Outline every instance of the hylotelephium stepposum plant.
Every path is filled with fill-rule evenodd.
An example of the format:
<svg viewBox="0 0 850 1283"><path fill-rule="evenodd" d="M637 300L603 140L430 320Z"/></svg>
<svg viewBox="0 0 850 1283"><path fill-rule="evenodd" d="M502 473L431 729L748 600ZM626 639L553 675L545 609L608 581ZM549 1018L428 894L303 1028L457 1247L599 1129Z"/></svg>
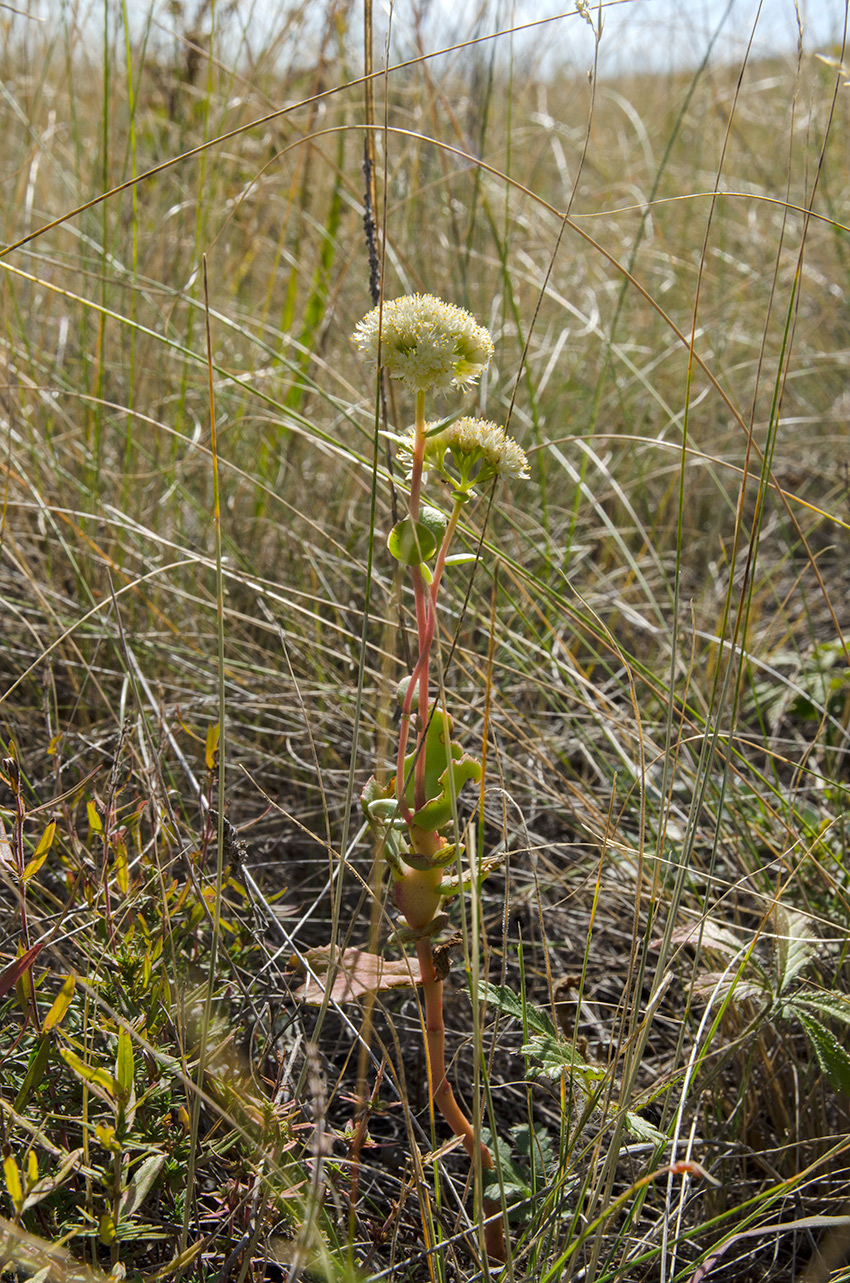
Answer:
<svg viewBox="0 0 850 1283"><path fill-rule="evenodd" d="M433 1102L474 1161L477 1152L485 1170L493 1170L493 1157L458 1104L445 1072L442 984L435 967L433 940L446 921L443 900L464 890L463 880L445 875L461 853L456 834L456 800L465 782L481 780L482 764L452 739L452 717L429 696L429 667L436 626L439 594L451 543L465 505L498 477L527 478L526 454L502 427L483 419L464 417L444 426L425 421L426 394L471 386L488 366L494 350L490 334L465 311L429 295L413 295L377 307L358 324L353 337L364 360L404 383L416 395L414 428L398 441L399 459L406 465L409 484L408 514L393 528L388 540L389 551L409 572L414 598L418 651L412 673L398 686L401 715L395 777L382 787L373 776L363 791L364 812L383 849L394 880L394 900L407 925L406 938L415 940L423 992L430 1084ZM435 476L451 487L452 507L449 515L423 501L423 485ZM484 1235L489 1256L505 1259L500 1218L493 1217Z"/></svg>

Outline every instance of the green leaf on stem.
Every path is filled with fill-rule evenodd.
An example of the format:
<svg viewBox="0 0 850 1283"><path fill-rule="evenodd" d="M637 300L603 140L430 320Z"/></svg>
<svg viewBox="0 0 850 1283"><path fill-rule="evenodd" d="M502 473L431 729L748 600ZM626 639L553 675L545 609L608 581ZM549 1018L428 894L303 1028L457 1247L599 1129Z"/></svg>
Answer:
<svg viewBox="0 0 850 1283"><path fill-rule="evenodd" d="M472 870L467 870L461 879L456 874L445 875L440 885L439 892L442 897L449 898L471 889L473 881ZM475 872L479 885L492 872L504 863L504 852L490 857L485 857L478 862Z"/></svg>
<svg viewBox="0 0 850 1283"><path fill-rule="evenodd" d="M37 1088L44 1076L49 1059L50 1039L45 1035L38 1042L31 1053L26 1074L14 1103L15 1112L21 1112L33 1091Z"/></svg>
<svg viewBox="0 0 850 1283"><path fill-rule="evenodd" d="M392 528L387 540L388 549L395 559L405 565L417 565L434 555L437 542L421 522L415 522L409 517L405 517Z"/></svg>
<svg viewBox="0 0 850 1283"><path fill-rule="evenodd" d="M835 1035L809 1013L797 1010L796 1014L805 1031L817 1059L820 1068L836 1091L850 1096L850 1056Z"/></svg>
<svg viewBox="0 0 850 1283"><path fill-rule="evenodd" d="M452 718L439 709L435 709L430 718L425 741L424 787L426 800L424 805L414 813L413 823L425 832L435 832L452 821L452 796L456 797L465 783L470 780L480 782L482 771L481 763L463 750L459 743L451 740ZM412 810L415 804L415 766L419 750L405 757L406 799Z"/></svg>

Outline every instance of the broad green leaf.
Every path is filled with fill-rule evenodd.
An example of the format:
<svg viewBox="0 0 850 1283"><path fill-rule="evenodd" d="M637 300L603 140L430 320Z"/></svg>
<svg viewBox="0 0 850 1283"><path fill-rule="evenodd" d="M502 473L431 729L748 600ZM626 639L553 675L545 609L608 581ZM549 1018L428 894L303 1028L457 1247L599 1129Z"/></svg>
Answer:
<svg viewBox="0 0 850 1283"><path fill-rule="evenodd" d="M43 1176L34 1184L28 1188L24 1201L22 1211L26 1211L59 1188L69 1176L79 1168L83 1152L82 1149L77 1149L66 1154L55 1173Z"/></svg>
<svg viewBox="0 0 850 1283"><path fill-rule="evenodd" d="M51 848L54 838L57 826L55 821L51 821L47 826L39 842L33 857L36 858L47 853Z"/></svg>
<svg viewBox="0 0 850 1283"><path fill-rule="evenodd" d="M539 1072L547 1077L555 1079L566 1073L573 1079L579 1079L583 1087L589 1090L592 1082L604 1079L606 1072L604 1068L586 1063L573 1049L572 1044L558 1036L553 1037L545 1034L537 1034L521 1047L522 1053L529 1058L540 1061Z"/></svg>
<svg viewBox="0 0 850 1283"><path fill-rule="evenodd" d="M532 1128L527 1122L511 1128L517 1151L527 1162L530 1174L538 1188L548 1180L549 1173L555 1171L557 1166L550 1136L543 1127Z"/></svg>
<svg viewBox="0 0 850 1283"><path fill-rule="evenodd" d="M489 1149L495 1160L494 1168L484 1172L485 1190L492 1197L499 1198L499 1181L500 1175L506 1198L513 1200L528 1197L531 1193L526 1175L521 1165L513 1159L511 1145L499 1136L493 1137L488 1130L483 1129L482 1139Z"/></svg>
<svg viewBox="0 0 850 1283"><path fill-rule="evenodd" d="M532 1036L521 1050L526 1057L540 1062L540 1073L554 1079L566 1073L572 1078L579 1078L585 1088L590 1089L590 1084L605 1077L606 1071L583 1060L573 1048L572 1044L561 1036L549 1015L539 1007L529 1004L524 1007L520 997L507 987L488 984L481 988L486 999L506 1014L524 1023Z"/></svg>
<svg viewBox="0 0 850 1283"><path fill-rule="evenodd" d="M850 1095L850 1056L832 1033L809 1013L797 1010L796 1013L805 1031L815 1053L819 1066L835 1090Z"/></svg>
<svg viewBox="0 0 850 1283"><path fill-rule="evenodd" d="M132 1091L134 1083L134 1060L131 1036L126 1028L120 1027L118 1035L118 1045L115 1069L115 1077L121 1092L122 1098L127 1099Z"/></svg>
<svg viewBox="0 0 850 1283"><path fill-rule="evenodd" d="M103 834L103 825L95 804L91 799L87 803L87 815L90 828L93 833L99 835Z"/></svg>
<svg viewBox="0 0 850 1283"><path fill-rule="evenodd" d="M100 1145L113 1154L120 1155L122 1151L121 1143L118 1138L116 1129L114 1126L106 1124L97 1124L94 1129L95 1136Z"/></svg>
<svg viewBox="0 0 850 1283"><path fill-rule="evenodd" d="M58 1026L64 1018L72 1001L76 983L76 975L72 973L66 977L60 990L44 1020L42 1028L45 1033Z"/></svg>
<svg viewBox="0 0 850 1283"><path fill-rule="evenodd" d="M649 1141L660 1146L667 1144L669 1137L641 1115L633 1111L627 1111L625 1117L626 1131L642 1140Z"/></svg>
<svg viewBox="0 0 850 1283"><path fill-rule="evenodd" d="M119 1029L117 1054L115 1068L115 1075L119 1090L118 1124L122 1129L131 1128L135 1119L136 1101L134 1082L134 1059L131 1033L124 1027Z"/></svg>
<svg viewBox="0 0 850 1283"><path fill-rule="evenodd" d="M481 986L482 994L486 1000L505 1014L513 1017L522 1023L523 1019L523 1005L520 999L513 990L505 986L498 986L487 983Z"/></svg>
<svg viewBox="0 0 850 1283"><path fill-rule="evenodd" d="M795 977L809 964L817 951L819 944L807 915L777 903L774 911L775 941L778 989L781 994Z"/></svg>
<svg viewBox="0 0 850 1283"><path fill-rule="evenodd" d="M126 895L129 890L129 868L126 844L121 839L117 839L114 848L114 873L119 890Z"/></svg>
<svg viewBox="0 0 850 1283"><path fill-rule="evenodd" d="M708 997L713 994L717 1000L725 1000L731 993L733 1002L742 1002L748 999L767 1001L771 996L770 989L757 980L738 978L735 973L727 975L713 971L701 973L693 984L693 993L698 997Z"/></svg>
<svg viewBox="0 0 850 1283"><path fill-rule="evenodd" d="M562 1038L550 1015L544 1009L532 1004L526 1004L525 1016L528 1029L545 1037Z"/></svg>
<svg viewBox="0 0 850 1283"><path fill-rule="evenodd" d="M512 1016L521 1023L525 1022L530 1031L552 1038L560 1038L558 1030L548 1013L536 1006L529 1003L524 1005L521 998L513 990L506 986L496 986L489 983L481 987L484 997L506 1015Z"/></svg>

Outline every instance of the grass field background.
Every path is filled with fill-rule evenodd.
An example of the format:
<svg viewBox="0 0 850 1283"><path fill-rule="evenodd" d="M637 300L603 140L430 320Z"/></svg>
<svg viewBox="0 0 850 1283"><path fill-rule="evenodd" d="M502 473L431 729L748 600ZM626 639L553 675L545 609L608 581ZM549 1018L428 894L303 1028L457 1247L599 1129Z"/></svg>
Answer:
<svg viewBox="0 0 850 1283"><path fill-rule="evenodd" d="M0 257L0 1005L5 1258L26 1278L269 1278L789 1280L849 1280L848 758L850 90L841 47L801 44L787 55L720 57L707 38L685 70L591 76L532 57L496 4L470 16L461 47L442 53L424 11L372 34L373 77L363 77L368 8L285 7L262 50L238 38L240 8L176 4L140 23L109 0L97 14L65 5L45 24L0 8L2 227ZM438 669L466 743L488 756L484 791L464 802L468 846L506 861L452 917L462 937L445 989L451 1075L472 1114L500 1141L511 1253L504 1271L482 1260L466 1166L431 1116L415 991L311 1008L297 996L311 948L360 945L397 959L381 866L359 816L359 789L394 761L394 688L407 669L412 603L384 547L405 487L385 432L407 428L412 410L395 384L379 407L349 335L372 304L363 216L367 191L376 223L385 298L426 291L467 308L492 332L497 353L465 409L505 424L528 453L532 474L467 511L462 541L482 556L447 583ZM540 30L553 49L575 23L599 35L594 7Z"/></svg>

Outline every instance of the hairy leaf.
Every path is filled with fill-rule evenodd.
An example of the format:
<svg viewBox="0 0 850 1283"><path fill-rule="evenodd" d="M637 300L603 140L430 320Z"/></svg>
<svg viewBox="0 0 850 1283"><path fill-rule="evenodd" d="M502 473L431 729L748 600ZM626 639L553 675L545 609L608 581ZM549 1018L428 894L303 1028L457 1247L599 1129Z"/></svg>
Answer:
<svg viewBox="0 0 850 1283"><path fill-rule="evenodd" d="M641 1140L649 1141L657 1145L663 1145L667 1143L669 1138L648 1120L634 1111L627 1111L625 1117L626 1128L629 1133Z"/></svg>
<svg viewBox="0 0 850 1283"><path fill-rule="evenodd" d="M22 1210L23 1212L36 1205L62 1185L68 1178L72 1174L80 1168L83 1150L79 1148L65 1154L56 1171L51 1175L45 1175L28 1187Z"/></svg>
<svg viewBox="0 0 850 1283"><path fill-rule="evenodd" d="M565 1073L578 1078L588 1088L592 1081L604 1078L606 1072L603 1068L589 1064L575 1051L571 1043L562 1037L548 1014L540 1008L531 1004L523 1005L521 999L507 987L488 984L482 987L486 999L506 1014L524 1023L532 1036L521 1050L524 1055L541 1063L538 1072L554 1079Z"/></svg>
<svg viewBox="0 0 850 1283"><path fill-rule="evenodd" d="M810 1014L797 1009L796 1013L809 1039L820 1067L834 1089L850 1096L850 1055L831 1032Z"/></svg>
<svg viewBox="0 0 850 1283"><path fill-rule="evenodd" d="M783 992L791 982L809 963L817 951L819 942L814 934L809 917L799 911L790 909L781 904L776 904L773 915L776 934L775 951L778 992Z"/></svg>
<svg viewBox="0 0 850 1283"><path fill-rule="evenodd" d="M167 1154L156 1152L148 1156L141 1164L123 1192L121 1198L121 1217L129 1219L137 1212L155 1183L167 1160Z"/></svg>
<svg viewBox="0 0 850 1283"><path fill-rule="evenodd" d="M794 1008L802 1008L828 1018L850 1025L850 995L834 992L828 993L806 992L805 995L795 996L792 1001Z"/></svg>

